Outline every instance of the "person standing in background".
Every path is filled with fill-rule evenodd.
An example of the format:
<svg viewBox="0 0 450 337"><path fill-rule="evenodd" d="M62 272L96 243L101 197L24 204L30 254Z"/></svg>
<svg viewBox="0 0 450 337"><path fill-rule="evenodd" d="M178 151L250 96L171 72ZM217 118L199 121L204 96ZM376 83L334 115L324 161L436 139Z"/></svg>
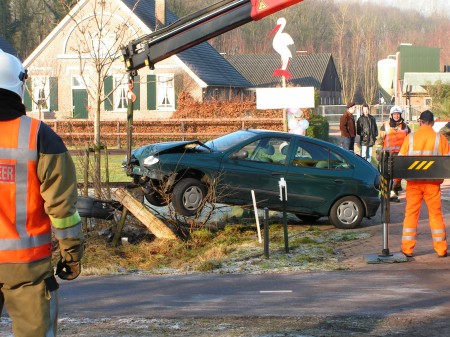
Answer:
<svg viewBox="0 0 450 337"><path fill-rule="evenodd" d="M356 135L356 129L355 120L353 115L356 109L356 104L353 102L347 104L347 109L344 113L340 118L340 129L342 140L342 148L349 150L354 152L354 146Z"/></svg>
<svg viewBox="0 0 450 337"><path fill-rule="evenodd" d="M370 162L371 160L373 147L375 143L378 136L378 129L375 118L370 114L368 105L364 104L362 107L362 115L358 118L357 123L357 128L356 132L360 137L361 157L366 160Z"/></svg>
<svg viewBox="0 0 450 337"><path fill-rule="evenodd" d="M381 157L381 151L388 151L391 155L396 156L399 152L405 138L411 131L402 117L402 109L398 106L393 106L390 110L390 119L383 124L380 128L379 138L377 140L376 158L378 162ZM390 200L398 202L399 201L398 194L402 190L400 178L395 178L392 183L390 195Z"/></svg>

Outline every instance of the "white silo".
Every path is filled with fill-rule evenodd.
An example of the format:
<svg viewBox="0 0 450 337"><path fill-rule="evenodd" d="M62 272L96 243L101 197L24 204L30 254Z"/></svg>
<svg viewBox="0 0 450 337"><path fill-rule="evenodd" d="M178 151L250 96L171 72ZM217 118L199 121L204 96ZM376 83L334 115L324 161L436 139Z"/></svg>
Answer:
<svg viewBox="0 0 450 337"><path fill-rule="evenodd" d="M388 58L378 61L378 88L385 101L389 103L395 94L395 86L397 66L396 56L391 54Z"/></svg>

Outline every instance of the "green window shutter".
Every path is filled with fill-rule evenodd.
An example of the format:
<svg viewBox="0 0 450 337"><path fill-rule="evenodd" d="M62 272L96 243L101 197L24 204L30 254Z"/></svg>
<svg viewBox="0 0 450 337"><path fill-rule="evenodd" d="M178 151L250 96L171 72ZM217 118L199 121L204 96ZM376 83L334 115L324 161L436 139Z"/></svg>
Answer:
<svg viewBox="0 0 450 337"><path fill-rule="evenodd" d="M32 107L31 92L31 84L32 78L30 78L30 79L26 81L26 87L24 95L24 104L27 112L28 111L32 111Z"/></svg>
<svg viewBox="0 0 450 337"><path fill-rule="evenodd" d="M133 92L134 92L136 96L136 100L133 104L133 109L138 110L140 110L140 78L139 76L135 76L134 79L134 85Z"/></svg>
<svg viewBox="0 0 450 337"><path fill-rule="evenodd" d="M147 75L147 109L150 110L156 110L156 75Z"/></svg>
<svg viewBox="0 0 450 337"><path fill-rule="evenodd" d="M58 78L56 77L50 77L50 111L57 111L58 109Z"/></svg>
<svg viewBox="0 0 450 337"><path fill-rule="evenodd" d="M104 80L104 97L105 95L104 107L105 111L112 111L113 109L113 98L114 96L112 91L113 89L113 77L111 76L106 76Z"/></svg>

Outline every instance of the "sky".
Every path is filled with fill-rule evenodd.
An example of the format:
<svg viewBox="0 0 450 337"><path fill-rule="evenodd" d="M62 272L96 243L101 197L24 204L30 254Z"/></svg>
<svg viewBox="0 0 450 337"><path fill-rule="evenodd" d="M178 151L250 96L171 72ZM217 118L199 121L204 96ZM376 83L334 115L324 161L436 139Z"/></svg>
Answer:
<svg viewBox="0 0 450 337"><path fill-rule="evenodd" d="M347 2L350 1L365 2L395 7L402 9L411 9L416 10L426 16L430 16L435 13L439 13L449 18L450 18L450 0L334 0L337 1L343 1Z"/></svg>

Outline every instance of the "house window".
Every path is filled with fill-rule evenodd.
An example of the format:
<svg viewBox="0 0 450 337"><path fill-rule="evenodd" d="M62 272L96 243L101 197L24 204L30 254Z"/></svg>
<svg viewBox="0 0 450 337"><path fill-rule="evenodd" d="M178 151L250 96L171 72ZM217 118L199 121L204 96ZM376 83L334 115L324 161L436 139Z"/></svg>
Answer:
<svg viewBox="0 0 450 337"><path fill-rule="evenodd" d="M82 77L77 75L76 75L72 77L72 89L86 89L86 86L84 82Z"/></svg>
<svg viewBox="0 0 450 337"><path fill-rule="evenodd" d="M32 78L32 83L33 111L49 111L50 103L50 81L48 76L37 76Z"/></svg>
<svg viewBox="0 0 450 337"><path fill-rule="evenodd" d="M127 95L128 91L128 81L127 76L121 75L116 75L114 78L114 96L113 100L114 108L115 111L124 111L127 109L128 105L128 99Z"/></svg>
<svg viewBox="0 0 450 337"><path fill-rule="evenodd" d="M116 50L115 52L114 46L116 39L116 34L112 33L107 34L103 37L100 33L96 33L93 37L92 41L92 45L93 55L96 57L107 57L115 54Z"/></svg>
<svg viewBox="0 0 450 337"><path fill-rule="evenodd" d="M157 75L157 101L158 107L157 105L158 110L167 111L174 110L175 101L174 80L174 76L165 74L166 75Z"/></svg>
<svg viewBox="0 0 450 337"><path fill-rule="evenodd" d="M431 98L426 98L425 101L425 105L427 106L431 106L432 100Z"/></svg>

